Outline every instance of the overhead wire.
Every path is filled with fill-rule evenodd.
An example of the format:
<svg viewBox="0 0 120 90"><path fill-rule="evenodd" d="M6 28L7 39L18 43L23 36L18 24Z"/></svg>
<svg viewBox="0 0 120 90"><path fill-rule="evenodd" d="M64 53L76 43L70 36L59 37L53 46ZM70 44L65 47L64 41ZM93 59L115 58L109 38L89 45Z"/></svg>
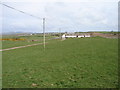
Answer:
<svg viewBox="0 0 120 90"><path fill-rule="evenodd" d="M23 11L21 10L19 10L9 5L5 4L1 2L0 1L0 5L1 3L2 5L12 9L24 14L28 15L37 19L44 19L37 16L31 14ZM71 25L72 27L70 28L77 29L79 28L75 26L73 22L72 22L70 26L69 25L69 29ZM46 22L52 25L51 21L49 22L50 21ZM49 20L49 18L46 19ZM57 18L56 20L58 21ZM60 20L59 22L61 22ZM64 28L63 26L62 28ZM54 18L54 20L55 20L55 19ZM60 26L60 28L61 28L61 27Z"/></svg>
<svg viewBox="0 0 120 90"><path fill-rule="evenodd" d="M17 11L24 14L31 16L38 19L44 19L37 16L30 14L21 10L19 10L9 5L5 4L1 2L0 3L0 4L7 7Z"/></svg>
<svg viewBox="0 0 120 90"><path fill-rule="evenodd" d="M37 19L43 20L41 19L44 19L37 16L31 14L23 11L21 10L19 10L9 5L5 4L1 2L0 3L0 4L4 6L14 10L24 14L27 15L28 15ZM42 26L41 23L40 26Z"/></svg>

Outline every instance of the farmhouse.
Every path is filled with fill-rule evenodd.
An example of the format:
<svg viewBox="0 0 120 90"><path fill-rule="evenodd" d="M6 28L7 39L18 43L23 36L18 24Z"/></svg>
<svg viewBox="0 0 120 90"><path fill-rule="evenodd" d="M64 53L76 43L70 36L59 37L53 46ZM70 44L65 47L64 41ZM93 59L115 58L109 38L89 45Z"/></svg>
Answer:
<svg viewBox="0 0 120 90"><path fill-rule="evenodd" d="M78 34L71 33L73 34L68 33L67 34L63 34L62 37L63 38L78 38L87 37L91 37L90 33L76 33Z"/></svg>

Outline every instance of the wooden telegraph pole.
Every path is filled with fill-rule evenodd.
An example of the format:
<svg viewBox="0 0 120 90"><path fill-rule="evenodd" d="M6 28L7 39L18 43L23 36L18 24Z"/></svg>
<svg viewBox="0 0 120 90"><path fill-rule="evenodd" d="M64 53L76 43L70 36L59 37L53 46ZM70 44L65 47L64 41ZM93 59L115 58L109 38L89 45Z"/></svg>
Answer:
<svg viewBox="0 0 120 90"><path fill-rule="evenodd" d="M45 49L45 18L43 18L43 39L44 51Z"/></svg>
<svg viewBox="0 0 120 90"><path fill-rule="evenodd" d="M61 38L61 28L59 28L60 40Z"/></svg>

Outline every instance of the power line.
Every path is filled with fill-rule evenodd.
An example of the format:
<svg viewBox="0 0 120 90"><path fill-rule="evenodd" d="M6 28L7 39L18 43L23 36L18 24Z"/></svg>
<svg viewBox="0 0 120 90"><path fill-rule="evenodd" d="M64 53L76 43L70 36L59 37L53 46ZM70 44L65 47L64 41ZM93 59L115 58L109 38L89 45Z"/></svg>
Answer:
<svg viewBox="0 0 120 90"><path fill-rule="evenodd" d="M0 1L0 5L1 3L2 5L12 9L24 14L31 16L38 19L44 19L37 16L30 14L21 10L19 10L11 6L5 4L1 2ZM73 25L73 22L71 26L75 29L75 28L77 29L79 28L75 25ZM51 24L51 23L50 22L50 24Z"/></svg>
<svg viewBox="0 0 120 90"><path fill-rule="evenodd" d="M38 19L44 19L37 16L35 16L33 15L28 13L21 10L19 10L15 8L5 4L0 2L1 5L2 3L2 5L12 9L24 14L34 17Z"/></svg>
<svg viewBox="0 0 120 90"><path fill-rule="evenodd" d="M0 1L0 5L1 3L2 5L12 9L24 14L31 16L38 19L44 19L37 16L30 14L21 10L19 10L11 6L5 4L1 2ZM74 26L77 30L78 28L78 27L74 25L70 25L74 28ZM51 24L51 23L50 22L50 24Z"/></svg>
<svg viewBox="0 0 120 90"><path fill-rule="evenodd" d="M1 5L2 3L2 5L12 9L24 14L31 16L38 19L42 19L43 21L43 37L44 49L45 51L45 18L41 18L37 16L35 16L31 14L25 12L21 10L19 10L15 8L5 4L0 2Z"/></svg>

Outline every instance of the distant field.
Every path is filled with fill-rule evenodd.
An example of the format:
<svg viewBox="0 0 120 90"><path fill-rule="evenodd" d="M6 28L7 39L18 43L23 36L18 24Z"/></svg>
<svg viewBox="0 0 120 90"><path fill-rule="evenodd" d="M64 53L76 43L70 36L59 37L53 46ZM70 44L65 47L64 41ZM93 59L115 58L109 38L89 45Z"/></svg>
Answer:
<svg viewBox="0 0 120 90"><path fill-rule="evenodd" d="M104 31L102 32L95 32L98 33L109 34L120 34L120 32L110 32Z"/></svg>
<svg viewBox="0 0 120 90"><path fill-rule="evenodd" d="M30 36L17 36L13 35L15 36L10 35L7 35L2 37L3 39L8 38L12 38L13 39L18 38L27 39L25 40L11 41L6 41L8 40L2 41L2 47L0 47L0 49L4 49L14 47L27 45L36 43L40 43L43 42L43 36L36 35ZM56 36L46 36L46 41L48 41L48 40L53 38ZM32 41L32 40L36 40L37 41Z"/></svg>
<svg viewBox="0 0 120 90"><path fill-rule="evenodd" d="M3 69L3 88L22 88L20 87L27 88L44 88L48 87L55 88L63 88L67 87L72 88L114 88L118 87L118 39L109 39L97 37L93 37L89 38L81 38L67 39L63 41L59 40L51 40L46 46L45 52L42 45L35 46L18 49L7 51L3 51L2 53Z"/></svg>

